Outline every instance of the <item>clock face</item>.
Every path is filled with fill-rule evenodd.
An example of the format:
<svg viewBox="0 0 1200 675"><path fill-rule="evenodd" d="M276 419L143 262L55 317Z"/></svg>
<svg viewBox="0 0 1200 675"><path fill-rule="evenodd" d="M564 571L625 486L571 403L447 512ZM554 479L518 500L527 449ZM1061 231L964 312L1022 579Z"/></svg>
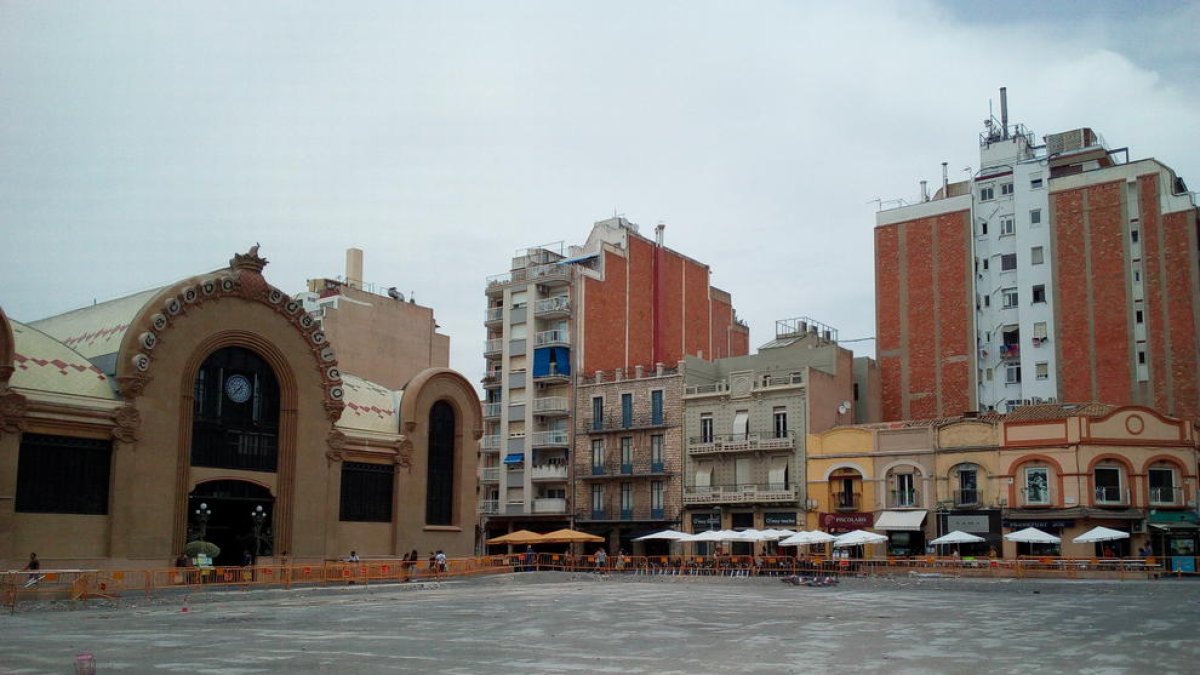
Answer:
<svg viewBox="0 0 1200 675"><path fill-rule="evenodd" d="M235 374L226 379L224 388L225 392L229 399L236 403L244 403L250 398L252 391L252 386L249 380L244 376L239 374Z"/></svg>

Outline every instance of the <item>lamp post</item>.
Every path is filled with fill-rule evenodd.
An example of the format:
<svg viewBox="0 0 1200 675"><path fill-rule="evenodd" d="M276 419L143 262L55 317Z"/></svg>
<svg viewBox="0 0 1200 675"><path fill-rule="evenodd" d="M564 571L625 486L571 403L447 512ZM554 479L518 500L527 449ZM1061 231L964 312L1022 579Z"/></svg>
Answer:
<svg viewBox="0 0 1200 675"><path fill-rule="evenodd" d="M207 522L212 513L206 503L201 503L195 512L197 523L197 539L201 541L205 541Z"/></svg>
<svg viewBox="0 0 1200 675"><path fill-rule="evenodd" d="M262 529L267 516L265 511L262 505L258 505L252 510L251 515L253 522L255 544L254 548L255 558L261 554Z"/></svg>

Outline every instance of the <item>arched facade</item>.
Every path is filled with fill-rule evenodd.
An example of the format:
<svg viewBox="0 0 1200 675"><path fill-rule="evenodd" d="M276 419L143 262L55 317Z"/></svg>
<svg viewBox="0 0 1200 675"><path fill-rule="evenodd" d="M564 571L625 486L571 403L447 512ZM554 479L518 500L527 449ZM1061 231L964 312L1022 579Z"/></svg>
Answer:
<svg viewBox="0 0 1200 675"><path fill-rule="evenodd" d="M268 284L261 273L266 262L254 251L234 256L229 267L158 289L24 325L12 323L0 312L0 491L11 495L38 470L27 468L39 449L25 436L35 433L49 452L70 453L57 439L83 438L110 454L107 503L102 513L26 513L0 500L0 564L15 564L35 549L49 566L149 567L167 565L200 530L196 499L208 497L208 509L230 509L230 514L214 512L207 521L229 529L228 545L291 560L319 561L344 557L351 548L366 556L396 556L411 549L441 548L451 555L469 555L474 546L475 466L481 416L475 392L462 376L444 367L420 373L403 391L388 391L370 382L370 373L342 377L334 348L301 303ZM440 402L454 411L451 516L445 524L427 525L425 515L427 449L430 406ZM249 410L245 424L216 410L216 396L222 406L254 406L259 394L271 399L270 415ZM230 429L218 441L204 440L212 424ZM205 362L224 358L227 367L204 369ZM261 505L265 522L248 521ZM56 367L55 379L38 375ZM356 406L343 421L348 402Z"/></svg>

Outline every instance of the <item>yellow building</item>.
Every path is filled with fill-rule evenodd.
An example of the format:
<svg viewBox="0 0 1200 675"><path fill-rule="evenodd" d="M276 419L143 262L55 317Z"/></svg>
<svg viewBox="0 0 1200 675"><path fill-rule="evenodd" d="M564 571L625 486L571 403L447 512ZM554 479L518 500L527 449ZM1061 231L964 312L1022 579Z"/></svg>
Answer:
<svg viewBox="0 0 1200 675"><path fill-rule="evenodd" d="M1058 555L1073 557L1134 554L1145 546L1183 566L1195 554L1197 525L1196 498L1197 444L1194 424L1136 406L1117 407L1100 404L1050 404L1024 407L1006 415L991 413L946 419L841 427L808 437L808 495L813 501L809 526L833 532L866 527L888 534L890 555L912 555L923 552L930 540L956 529L983 537L985 542L964 549L963 554ZM1002 535L1031 525L1062 538L1061 546L1039 547L1006 542ZM1126 532L1131 537L1101 545L1072 543L1074 538L1098 525Z"/></svg>
<svg viewBox="0 0 1200 675"><path fill-rule="evenodd" d="M9 320L0 310L0 567L21 567L31 551L40 554L44 567L161 566L171 562L189 540L203 538L223 548L217 564L239 564L244 554L316 561L345 557L353 548L362 556L396 556L411 549L442 549L452 555L470 555L474 547L476 458L482 418L474 389L460 374L446 368L425 368L398 391L340 371L335 347L301 302L266 283L256 248L231 260L229 267L156 289L27 324Z"/></svg>

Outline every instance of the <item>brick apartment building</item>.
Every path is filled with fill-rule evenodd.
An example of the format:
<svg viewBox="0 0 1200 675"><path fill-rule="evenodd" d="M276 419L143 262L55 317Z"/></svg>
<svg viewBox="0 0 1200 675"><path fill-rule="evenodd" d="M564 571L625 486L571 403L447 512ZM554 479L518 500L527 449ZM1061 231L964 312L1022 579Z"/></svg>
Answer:
<svg viewBox="0 0 1200 675"><path fill-rule="evenodd" d="M876 214L876 315L883 416L887 420L945 417L972 410L1010 411L1025 405L1058 401L1097 401L1118 405L1145 405L1177 417L1196 418L1200 413L1200 269L1196 204L1181 178L1156 159L1129 160L1127 149L1110 149L1095 131L1085 128L1047 135L1040 146L1026 126L1008 124L1005 93L1002 89L1001 120L989 120L980 140L980 168L970 180L950 184L943 173L942 187L929 199L923 183L920 202Z"/></svg>
<svg viewBox="0 0 1200 675"><path fill-rule="evenodd" d="M728 293L711 286L709 267L664 246L662 225L653 240L640 235L636 225L620 217L597 222L584 245L567 248L560 244L530 248L515 255L509 272L488 278L486 313L484 431L480 468L482 528L487 537L524 527L543 531L568 526L578 508L591 515L590 503L569 502L572 482L569 451L590 410L577 410L576 376L599 380L597 373L655 374L690 355L715 358L748 353L749 328L737 319ZM646 511L645 527L677 525L678 512L659 514L636 496L634 512ZM635 493L650 498L652 486L640 484Z"/></svg>

